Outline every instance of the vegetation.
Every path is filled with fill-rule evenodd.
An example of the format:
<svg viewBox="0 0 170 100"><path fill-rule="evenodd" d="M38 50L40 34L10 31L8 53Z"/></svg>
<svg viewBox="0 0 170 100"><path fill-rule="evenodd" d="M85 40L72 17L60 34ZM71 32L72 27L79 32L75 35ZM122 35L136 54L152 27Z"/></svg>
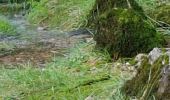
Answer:
<svg viewBox="0 0 170 100"><path fill-rule="evenodd" d="M159 82L161 78L162 73L161 70L166 65L169 63L169 57L166 55L162 55L164 56L159 57L157 61L152 65L150 65L149 60L148 58L144 57L142 58L143 60L136 76L131 80L127 81L127 82L123 88L123 92L124 90L126 94L131 96L132 97L134 96L143 100L151 100L155 98L160 99L158 100L163 100L170 99L168 94L167 91L164 91L166 95L159 95L157 91L159 87L160 83ZM165 61L165 64L162 64L162 61Z"/></svg>
<svg viewBox="0 0 170 100"><path fill-rule="evenodd" d="M0 17L0 35L15 35L16 34L16 30L15 29L10 23L8 20L1 16Z"/></svg>
<svg viewBox="0 0 170 100"><path fill-rule="evenodd" d="M169 77L169 56L163 54L169 54L169 49L161 49L165 51L160 53L161 57L152 64L150 62L151 58L147 55L143 54L138 55L146 55L137 62L133 57L139 53L148 53L155 47L169 48L170 44L169 34L163 35L157 31L155 23L159 24L161 21L169 23L169 6L166 0L166 7L164 2L159 2L156 0L7 0L0 0L0 12L3 16L0 16L0 99L15 100L46 100L50 99L65 100L126 100L136 99L145 100L162 100L166 99L169 100L169 88L170 84ZM158 27L169 32L169 24L164 24ZM165 39L166 37L167 46L165 47ZM67 32L71 30L77 30L75 31ZM154 8L160 8L157 10Z"/></svg>
<svg viewBox="0 0 170 100"><path fill-rule="evenodd" d="M0 83L1 81L0 88L0 94L3 98L8 99L14 98L17 99L69 99L82 100L86 98L91 95L98 99L102 99L113 98L112 95L115 95L114 98L120 99L124 97L119 92L112 94L112 91L118 91L123 84L127 77L128 73L121 74L120 69L112 67L112 63L108 63L109 57L106 52L105 54L98 52L92 50L94 46L86 43L84 44L80 44L71 50L69 56L62 58L54 58L54 61L46 66L46 68L40 69L36 69L31 66L31 64L24 65L19 67L25 67L21 69L20 68L10 69L5 69L1 65L0 76L1 74ZM114 70L109 70L112 69Z"/></svg>
<svg viewBox="0 0 170 100"><path fill-rule="evenodd" d="M96 2L93 7L91 11L90 12L89 16L88 17L88 25L92 27L93 27L93 23L95 24L96 21L94 20L96 19L105 13L110 11L114 9L120 8L123 9L127 9L132 7L132 9L134 9L139 12L143 12L142 8L133 0L130 0L130 6L127 1L126 3L124 0L109 1L109 0L106 2L103 1L105 0L96 0ZM104 3L106 4L103 4Z"/></svg>
<svg viewBox="0 0 170 100"><path fill-rule="evenodd" d="M115 58L120 57L131 57L137 54L138 53L143 53L148 52L154 48L155 47L161 47L163 39L156 31L152 24L151 23L145 16L142 9L138 6L136 2L132 0L130 0L130 4L128 7L128 3L121 4L125 1L120 2L120 0L111 2L110 6L103 7L103 5L108 5L106 4L108 3L104 4L102 0L98 0L92 11L91 16L89 19L89 26L98 31L94 34L94 38L96 42L97 47L106 49L110 54L112 56ZM98 9L97 7L96 5L98 5Z"/></svg>
<svg viewBox="0 0 170 100"><path fill-rule="evenodd" d="M153 13L155 13L151 16L153 16L155 20L160 21L163 23L165 23L170 24L170 20L168 16L170 16L170 5L161 5L163 6L159 6Z"/></svg>
<svg viewBox="0 0 170 100"><path fill-rule="evenodd" d="M35 24L47 26L55 28L59 28L61 30L70 30L76 28L78 28L84 24L85 21L86 23L86 16L91 8L95 0L70 0L72 1L64 0L49 0L51 1L45 0L41 0L37 5L33 6L33 8L29 14L28 15L28 20L33 23Z"/></svg>

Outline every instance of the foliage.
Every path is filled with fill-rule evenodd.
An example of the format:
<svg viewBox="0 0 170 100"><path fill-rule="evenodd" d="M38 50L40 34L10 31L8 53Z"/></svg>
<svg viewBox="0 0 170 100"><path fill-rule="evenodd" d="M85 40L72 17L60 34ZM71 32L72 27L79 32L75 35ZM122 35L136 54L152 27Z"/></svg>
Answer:
<svg viewBox="0 0 170 100"><path fill-rule="evenodd" d="M20 3L32 1L36 1L39 2L41 0L0 0L0 3Z"/></svg>
<svg viewBox="0 0 170 100"><path fill-rule="evenodd" d="M4 15L11 13L9 14L17 13L24 7L20 4L12 4L8 3L10 4L6 4L4 5L0 4L0 13L2 14L6 14Z"/></svg>
<svg viewBox="0 0 170 100"><path fill-rule="evenodd" d="M135 0L137 1L139 5L141 5L143 9L147 12L150 12L156 9L157 3L157 1L155 0Z"/></svg>
<svg viewBox="0 0 170 100"><path fill-rule="evenodd" d="M79 28L85 21L86 23L86 15L91 8L92 3L93 5L94 0L59 0L42 0L35 6L34 6L30 13L28 15L28 20L32 23L40 25L46 25L50 27L57 28L58 28L61 30L70 30L74 28Z"/></svg>
<svg viewBox="0 0 170 100"><path fill-rule="evenodd" d="M8 22L8 20L1 16L0 17L0 35L16 35L16 31L14 27L9 23L11 22Z"/></svg>
<svg viewBox="0 0 170 100"><path fill-rule="evenodd" d="M157 20L157 21L161 21L166 23L169 24L170 24L170 18L169 20L170 12L170 5L162 5L158 7L157 8L153 13L153 18Z"/></svg>
<svg viewBox="0 0 170 100"><path fill-rule="evenodd" d="M20 69L19 66L15 69L6 69L1 66L0 75L0 96L5 99L9 99L13 98L18 99L55 99L66 99L83 100L87 97L91 95L96 99L109 99L113 98L112 95L112 91L118 90L123 84L126 78L123 75L127 76L129 74L120 74L120 69L110 70L112 68L112 64L109 64L108 61L109 60L108 55L103 54L99 52L93 51L93 45L85 44L81 44L76 46L76 48L71 50L70 54L66 57L58 59L55 58L53 62L49 63L45 68L41 69L32 68L31 64L21 66L25 68ZM116 100L120 100L120 98L124 98L122 94L118 93L113 97L118 99Z"/></svg>
<svg viewBox="0 0 170 100"><path fill-rule="evenodd" d="M156 9L157 9L158 6L170 3L169 0L136 0L139 4L140 5L141 5L146 12L146 13L150 13Z"/></svg>

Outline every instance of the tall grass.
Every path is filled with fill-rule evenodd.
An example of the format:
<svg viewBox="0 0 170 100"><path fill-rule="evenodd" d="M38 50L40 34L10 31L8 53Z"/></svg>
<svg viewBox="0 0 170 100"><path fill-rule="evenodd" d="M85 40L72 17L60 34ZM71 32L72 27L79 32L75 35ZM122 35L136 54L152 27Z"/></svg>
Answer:
<svg viewBox="0 0 170 100"><path fill-rule="evenodd" d="M151 9L155 9L153 8L156 7L157 0L135 0L142 6L143 6L144 9L149 9L147 10Z"/></svg>
<svg viewBox="0 0 170 100"><path fill-rule="evenodd" d="M117 92L123 84L125 80L125 74L121 74L119 69L110 70L113 68L111 63L108 62L108 56L99 52L97 53L93 51L93 46L86 44L82 44L73 49L72 49L70 54L63 58L58 59L54 59L53 62L49 63L45 68L41 69L32 68L32 64L23 65L24 68L20 69L19 68L13 69L6 69L1 66L0 75L0 96L4 99L10 99L39 100L43 99L44 100L52 99L63 100L83 100L89 96L93 96L94 99L99 99L104 100L109 99L120 100L120 98L124 98L123 94Z"/></svg>
<svg viewBox="0 0 170 100"><path fill-rule="evenodd" d="M86 16L89 11L91 8L95 0L41 0L38 4L34 6L30 13L28 15L28 20L33 23L35 24L42 25L46 25L54 28L58 28L62 30L69 30L80 27L85 21L86 23Z"/></svg>
<svg viewBox="0 0 170 100"><path fill-rule="evenodd" d="M16 35L16 30L15 29L10 23L7 19L2 16L0 16L0 35Z"/></svg>
<svg viewBox="0 0 170 100"><path fill-rule="evenodd" d="M155 10L156 8L157 10L157 7L163 4L169 4L170 2L169 0L135 0L140 4L138 5L142 6L145 11L149 13Z"/></svg>

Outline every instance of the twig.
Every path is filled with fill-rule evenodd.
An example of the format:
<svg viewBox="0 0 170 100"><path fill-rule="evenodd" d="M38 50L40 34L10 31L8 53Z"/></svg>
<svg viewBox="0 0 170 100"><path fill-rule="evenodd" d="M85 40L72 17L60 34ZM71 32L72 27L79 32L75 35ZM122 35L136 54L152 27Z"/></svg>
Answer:
<svg viewBox="0 0 170 100"><path fill-rule="evenodd" d="M126 0L129 8L132 8L130 3L129 0Z"/></svg>

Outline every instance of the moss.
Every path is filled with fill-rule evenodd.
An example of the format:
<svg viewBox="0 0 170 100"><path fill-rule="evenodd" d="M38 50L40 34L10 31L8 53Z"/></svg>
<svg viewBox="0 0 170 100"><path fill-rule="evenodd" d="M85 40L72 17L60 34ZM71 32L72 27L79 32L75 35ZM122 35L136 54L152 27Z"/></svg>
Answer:
<svg viewBox="0 0 170 100"><path fill-rule="evenodd" d="M88 27L92 28L98 31L94 34L94 38L97 44L96 45L97 48L106 49L110 54L115 59L121 56L122 57L131 57L137 54L138 53L145 53L149 51L155 47L161 47L163 38L158 34L157 33L154 27L146 17L143 12L142 8L133 0L126 0L128 1L120 0L109 0L105 1L101 0L97 0L89 16L89 20Z"/></svg>
<svg viewBox="0 0 170 100"><path fill-rule="evenodd" d="M122 0L96 0L96 3L94 5L92 10L91 10L89 15L88 16L88 26L94 26L91 24L95 24L92 22L95 22L96 18L104 13L109 11L114 8L117 9L115 8L128 9L134 9L139 12L143 12L143 9L134 1L136 0L126 0L128 1ZM144 16L142 13L141 14Z"/></svg>
<svg viewBox="0 0 170 100"><path fill-rule="evenodd" d="M98 32L94 35L94 39L95 39L97 45L96 46L100 48L105 48L111 55L112 56L117 56L130 57L135 55L140 52L141 53L150 51L152 48L161 46L160 41L161 43L160 35L159 37L155 29L150 23L149 21L142 18L140 14L131 9L124 9L118 8L120 9L113 9L109 11L102 14L97 20L96 24L97 24L96 28Z"/></svg>
<svg viewBox="0 0 170 100"><path fill-rule="evenodd" d="M143 100L147 100L153 96L154 95L155 97L158 90L159 85L159 81L161 77L161 71L164 66L163 64L162 66L162 61L165 60L165 64L168 64L169 58L169 57L165 55L158 58L158 60L152 65L150 65L149 62L148 58L144 58L143 62L142 63L142 64L138 70L137 75L131 80L127 81L125 85L122 89L126 94L130 96L134 96Z"/></svg>

